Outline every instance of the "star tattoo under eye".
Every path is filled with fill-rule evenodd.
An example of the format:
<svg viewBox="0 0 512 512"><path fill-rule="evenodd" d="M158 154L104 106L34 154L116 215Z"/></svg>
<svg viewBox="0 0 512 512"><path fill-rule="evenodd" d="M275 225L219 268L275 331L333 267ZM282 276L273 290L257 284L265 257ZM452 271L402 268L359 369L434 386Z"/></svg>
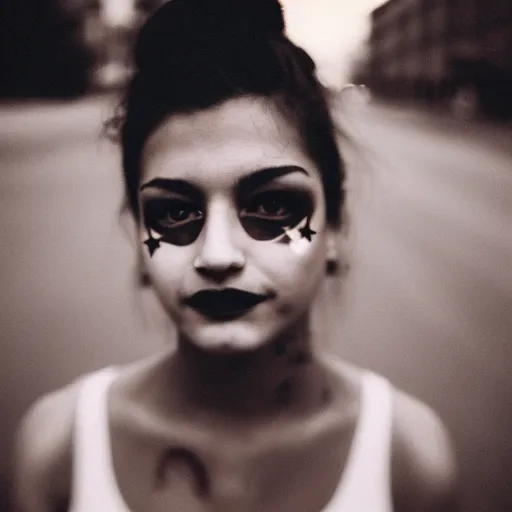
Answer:
<svg viewBox="0 0 512 512"><path fill-rule="evenodd" d="M312 235L316 234L316 232L315 231L311 229L310 223L311 219L309 217L306 224L303 228L298 229L303 238L305 238L309 241L311 242L312 240Z"/></svg>
<svg viewBox="0 0 512 512"><path fill-rule="evenodd" d="M154 253L160 246L160 240L156 239L151 236L148 239L143 242L147 247L150 255L152 257Z"/></svg>

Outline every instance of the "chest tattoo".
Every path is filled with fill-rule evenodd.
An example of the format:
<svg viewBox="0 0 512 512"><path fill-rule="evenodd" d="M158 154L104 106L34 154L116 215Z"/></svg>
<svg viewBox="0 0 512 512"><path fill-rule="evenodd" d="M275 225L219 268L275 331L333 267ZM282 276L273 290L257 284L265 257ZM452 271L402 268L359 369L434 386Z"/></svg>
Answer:
<svg viewBox="0 0 512 512"><path fill-rule="evenodd" d="M210 494L210 481L206 467L201 458L190 450L185 448L171 448L166 450L159 460L157 465L156 480L156 484L158 488L164 487L169 477L169 474L173 464L184 463L190 468L194 476L194 487L198 496L203 499L207 498Z"/></svg>

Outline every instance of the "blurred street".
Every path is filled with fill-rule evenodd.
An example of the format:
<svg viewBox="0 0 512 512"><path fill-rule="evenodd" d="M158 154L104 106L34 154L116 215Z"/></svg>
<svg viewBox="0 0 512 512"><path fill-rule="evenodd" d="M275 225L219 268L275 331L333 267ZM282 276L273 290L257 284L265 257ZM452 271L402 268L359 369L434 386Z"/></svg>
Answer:
<svg viewBox="0 0 512 512"><path fill-rule="evenodd" d="M329 347L353 362L383 373L398 386L430 403L444 417L456 442L462 475L464 512L503 512L512 509L512 408L509 401L512 394L512 198L512 131L504 127L480 127L375 103L347 109L339 114L352 140L345 146L349 169L349 194L351 270L345 283L329 281L319 305L319 325ZM118 150L100 135L101 124L112 108L112 99L97 97L68 103L32 103L0 106L0 256L1 416L0 453L7 453L14 426L31 401L41 394L62 385L84 372L109 364L125 362L150 353L164 343L157 325L162 317L134 287L134 255L117 219L122 194ZM344 304L334 305L332 293L344 288Z"/></svg>

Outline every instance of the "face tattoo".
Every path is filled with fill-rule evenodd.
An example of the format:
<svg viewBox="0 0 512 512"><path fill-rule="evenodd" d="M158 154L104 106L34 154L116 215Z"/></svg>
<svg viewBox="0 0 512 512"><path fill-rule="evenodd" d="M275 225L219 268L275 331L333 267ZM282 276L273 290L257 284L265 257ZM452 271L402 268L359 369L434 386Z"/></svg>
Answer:
<svg viewBox="0 0 512 512"><path fill-rule="evenodd" d="M280 185L247 197L239 197L239 217L242 227L251 238L258 241L284 243L288 244L293 252L300 254L306 249L316 233L311 227L311 220L314 209L314 202L311 192L305 188ZM151 257L160 246L161 241L176 246L185 246L194 242L202 231L205 221L203 202L186 197L161 197L147 200L143 208L144 219L149 238L144 241ZM159 238L153 237L153 232L158 233ZM151 186L150 182L141 188Z"/></svg>
<svg viewBox="0 0 512 512"><path fill-rule="evenodd" d="M171 180L158 178L141 186L141 191L147 188L154 188L168 191L170 195L148 199L143 205L143 217L148 234L148 238L144 242L148 249L150 256L160 247L160 243L163 242L178 246L185 246L194 242L200 234L204 224L204 215L202 206L202 198L188 185L184 185L182 181L176 183ZM153 232L159 234L159 239L153 236Z"/></svg>

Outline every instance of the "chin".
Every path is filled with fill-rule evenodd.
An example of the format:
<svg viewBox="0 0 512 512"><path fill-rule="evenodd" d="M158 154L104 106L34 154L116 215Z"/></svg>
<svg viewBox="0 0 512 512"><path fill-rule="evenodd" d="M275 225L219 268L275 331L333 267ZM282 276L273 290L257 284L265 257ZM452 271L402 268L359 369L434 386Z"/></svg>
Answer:
<svg viewBox="0 0 512 512"><path fill-rule="evenodd" d="M252 324L238 320L233 321L204 324L185 331L186 338L197 348L209 352L221 354L239 354L253 352L269 344L271 338L271 334Z"/></svg>

